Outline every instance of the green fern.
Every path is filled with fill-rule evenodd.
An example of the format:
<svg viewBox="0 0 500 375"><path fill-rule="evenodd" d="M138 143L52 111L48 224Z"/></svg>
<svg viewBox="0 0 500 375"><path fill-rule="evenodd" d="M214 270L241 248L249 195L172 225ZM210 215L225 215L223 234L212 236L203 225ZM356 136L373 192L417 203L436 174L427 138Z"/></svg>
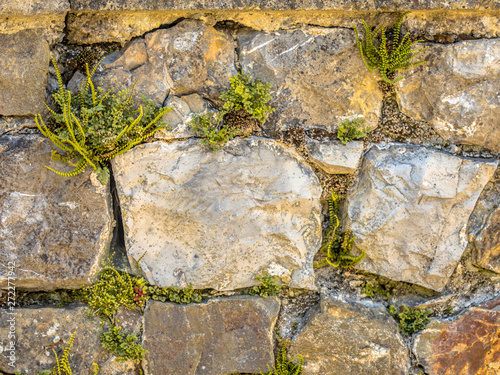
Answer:
<svg viewBox="0 0 500 375"><path fill-rule="evenodd" d="M223 119L222 121L223 113L219 112L215 115L210 113L203 115L194 115L189 126L192 131L197 135L202 137L201 144L210 147L214 153L224 147L224 145L240 133L239 129L230 128L223 125Z"/></svg>
<svg viewBox="0 0 500 375"><path fill-rule="evenodd" d="M134 361L136 363L140 363L147 352L140 344L136 335L134 334L128 334L119 327L114 325L113 324L108 332L101 332L101 344L106 349L117 356L116 360L120 362L130 360Z"/></svg>
<svg viewBox="0 0 500 375"><path fill-rule="evenodd" d="M46 105L51 115L50 124L45 124L41 115L35 115L35 121L41 133L51 141L56 148L52 154L52 158L72 165L74 169L68 172L61 172L47 166L47 168L64 177L71 177L79 174L89 165L95 170L100 181L105 185L109 179L109 173L108 164L109 160L126 151L153 135L155 131L166 126L160 118L171 109L165 108L158 109L152 101L143 98L144 106L139 106L138 110L132 110L133 102L132 95L133 89L121 91L116 94L93 85L92 78L100 62L95 65L91 71L86 64L86 76L76 94L64 89L62 78L56 62L53 57L52 62L55 68L59 87L53 98L60 112L52 109Z"/></svg>
<svg viewBox="0 0 500 375"><path fill-rule="evenodd" d="M314 263L314 267L321 267L328 264L334 267L350 268L355 265L361 262L365 255L365 252L354 243L356 237L352 237L352 234L349 230L342 233L337 233L340 223L338 218L339 210L339 196L337 196L332 189L329 203L330 226L322 245L319 251L327 255L324 260ZM361 253L357 256L351 255L353 244Z"/></svg>
<svg viewBox="0 0 500 375"><path fill-rule="evenodd" d="M250 295L259 295L264 298L277 295L280 291L284 285L279 284L279 278L276 276L271 276L266 270L262 270L261 275L256 275L254 278L262 284L259 286L254 286L249 292Z"/></svg>
<svg viewBox="0 0 500 375"><path fill-rule="evenodd" d="M303 357L300 355L290 360L288 360L286 351L287 347L287 343L282 341L280 352L276 359L276 365L272 368L268 365L269 372L266 374L269 375L301 375L303 371ZM265 375L261 370L259 375Z"/></svg>
<svg viewBox="0 0 500 375"><path fill-rule="evenodd" d="M429 47L416 50L412 49L415 44L424 41L422 40L411 42L408 32L402 37L400 32L403 19L410 12L406 12L401 15L397 21L393 30L393 39L391 47L388 44L385 29L386 24L381 24L372 31L371 27L363 20L363 24L365 31L365 39L361 41L358 35L358 31L356 26L354 27L357 45L364 63L370 71L378 70L383 80L388 83L395 83L405 77L402 75L397 77L392 80L388 78L388 74L391 74L397 71L402 70L425 63L427 61L414 61L415 57ZM378 38L380 33L380 41L376 44L375 40Z"/></svg>

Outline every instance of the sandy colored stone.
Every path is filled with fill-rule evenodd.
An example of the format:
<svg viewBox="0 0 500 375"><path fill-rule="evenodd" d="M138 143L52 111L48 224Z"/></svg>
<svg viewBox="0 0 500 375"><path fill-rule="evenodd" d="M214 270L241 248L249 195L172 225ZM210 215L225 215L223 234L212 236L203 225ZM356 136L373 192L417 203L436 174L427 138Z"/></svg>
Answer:
<svg viewBox="0 0 500 375"><path fill-rule="evenodd" d="M344 145L339 141L319 141L306 137L306 146L311 160L323 170L328 173L333 174L347 174L354 173L358 166L363 152L363 142L356 141L350 142Z"/></svg>
<svg viewBox="0 0 500 375"><path fill-rule="evenodd" d="M482 190L493 174L498 164L498 160L469 159L422 147L398 144L384 146L373 146L364 157L358 180L347 197L347 225L352 229L358 245L366 251L366 257L357 267L396 280L414 283L438 291L443 290L467 245L466 227L469 217Z"/></svg>
<svg viewBox="0 0 500 375"><path fill-rule="evenodd" d="M72 169L69 165L51 160L51 149L46 139L40 136L32 135L3 135L0 139L0 159L2 166L0 173L0 194L0 262L5 265L12 261L15 265L15 284L17 288L25 288L39 290L47 290L59 288L77 288L90 283L90 279L99 271L99 260L111 241L112 215L108 192L108 188L99 184L93 185L89 177L91 173L90 168L73 178L64 178L45 168L45 164L59 170L67 171ZM3 268L0 274L0 286L7 286L8 270Z"/></svg>
<svg viewBox="0 0 500 375"><path fill-rule="evenodd" d="M419 363L424 366L426 372L430 375L495 375L500 373L500 311L498 307L500 304L497 300L497 304L490 303L489 306L468 308L463 314L450 320L433 320L426 329L417 335L414 342L413 349Z"/></svg>
<svg viewBox="0 0 500 375"><path fill-rule="evenodd" d="M304 375L336 375L340 374L349 375L367 374L374 375L407 375L410 361L407 349L396 324L383 307L371 308L356 304L348 304L329 298L325 298L317 311L313 313L304 327L298 334L292 343L289 354L290 358L300 354L304 359Z"/></svg>
<svg viewBox="0 0 500 375"><path fill-rule="evenodd" d="M442 137L451 142L477 145L500 152L500 119L498 115L500 108L500 96L498 90L500 83L500 39L470 40L447 45L431 45L420 58L428 62L405 72L406 77L397 84L398 99L402 111L415 118L429 122Z"/></svg>
<svg viewBox="0 0 500 375"><path fill-rule="evenodd" d="M265 369L274 363L273 348L273 329L279 312L280 304L277 299L245 296L220 299L211 299L205 303L183 305L150 301L145 312L145 318L143 346L149 351L145 361L145 375L168 374L199 375L214 375L234 373L258 373L259 368Z"/></svg>
<svg viewBox="0 0 500 375"><path fill-rule="evenodd" d="M365 117L366 125L374 129L377 125L383 96L377 85L378 76L367 70L359 56L353 30L335 28L331 29L307 27L300 30L281 31L268 33L243 31L238 34L239 54L242 69L253 77L272 84L271 92L273 99L270 103L276 110L263 125L266 129L279 131L291 126L301 126L308 129L317 127L335 131L342 121L354 117Z"/></svg>
<svg viewBox="0 0 500 375"><path fill-rule="evenodd" d="M35 30L27 30L12 34L0 34L0 64L2 68L0 72L0 115L7 116L18 116L38 114L44 110L45 90L49 65L49 45Z"/></svg>
<svg viewBox="0 0 500 375"><path fill-rule="evenodd" d="M258 138L234 139L222 150L214 153L195 139L170 143L157 142L142 145L112 160L124 221L127 251L130 257L139 261L150 283L165 286L184 286L191 284L196 288L209 288L229 290L256 285L255 275L273 263L277 263L292 273L290 285L303 288L314 288L312 261L321 241L320 202L321 187L311 168L293 151L274 141Z"/></svg>

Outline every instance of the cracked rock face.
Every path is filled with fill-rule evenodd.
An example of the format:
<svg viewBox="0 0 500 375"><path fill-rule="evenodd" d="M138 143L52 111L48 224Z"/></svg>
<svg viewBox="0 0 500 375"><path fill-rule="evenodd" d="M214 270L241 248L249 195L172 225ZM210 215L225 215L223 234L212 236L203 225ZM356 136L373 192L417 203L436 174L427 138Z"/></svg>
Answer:
<svg viewBox="0 0 500 375"><path fill-rule="evenodd" d="M363 151L363 142L357 141L349 142L345 145L338 141L320 141L312 139L306 136L306 146L312 161L320 168L326 172L332 174L351 174L355 172L359 164Z"/></svg>
<svg viewBox="0 0 500 375"><path fill-rule="evenodd" d="M494 300L481 306L467 309L463 314L451 320L433 320L415 339L413 349L419 363L424 366L426 372L430 375L495 375L500 373L500 300Z"/></svg>
<svg viewBox="0 0 500 375"><path fill-rule="evenodd" d="M273 365L273 330L281 304L277 299L245 296L220 299L212 299L205 303L183 305L150 301L145 312L143 347L147 350L145 371L146 375L168 374L216 375L234 373L258 373L260 369L267 369L267 365Z"/></svg>
<svg viewBox="0 0 500 375"><path fill-rule="evenodd" d="M489 160L469 159L417 146L395 144L386 147L373 146L364 157L357 184L353 187L347 199L347 222L357 240L357 244L366 251L366 256L358 267L364 270L385 276L391 279L414 283L438 291L442 291L463 253L467 244L465 231L469 217L482 190L495 171L498 161Z"/></svg>
<svg viewBox="0 0 500 375"><path fill-rule="evenodd" d="M49 45L38 31L25 30L12 34L0 34L0 63L2 67L0 71L0 115L7 116L15 116L32 115L44 111L45 91L49 66Z"/></svg>
<svg viewBox="0 0 500 375"><path fill-rule="evenodd" d="M3 135L0 139L0 159L2 166L0 172L0 263L6 266L10 262L15 263L16 287L40 290L47 290L61 288L77 288L90 283L90 279L99 271L98 264L101 256L108 246L111 239L112 217L107 187L92 184L89 178L91 173L89 169L72 178L64 178L45 168L45 164L59 171L70 166L51 160L51 149L46 140L40 136L30 135L13 136ZM0 286L7 287L8 269L3 267L0 271Z"/></svg>
<svg viewBox="0 0 500 375"><path fill-rule="evenodd" d="M292 343L289 356L291 358L300 354L304 359L304 375L336 375L340 374L351 375L365 374L382 375L399 375L407 373L409 366L409 358L407 349L396 324L383 307L377 308L370 308L359 305L351 305L326 297L321 303L319 310L313 313L305 327L300 331Z"/></svg>
<svg viewBox="0 0 500 375"><path fill-rule="evenodd" d="M429 122L442 137L451 142L470 144L488 148L498 152L500 148L500 92L500 39L472 40L446 45L433 45L418 58L428 62L405 72L406 77L397 84L398 99L402 111L415 118Z"/></svg>
<svg viewBox="0 0 500 375"><path fill-rule="evenodd" d="M123 52L109 56L103 63L104 70L96 76L96 82L100 85L117 89L129 88L136 81L135 91L137 98L141 94L152 100L158 105L162 105L168 95L187 95L195 93L204 94L214 100L218 100L219 95L229 84L229 79L236 74L234 62L234 49L232 37L200 21L186 20L168 29L162 29L148 34L142 39L135 40Z"/></svg>
<svg viewBox="0 0 500 375"><path fill-rule="evenodd" d="M274 32L270 33L258 32L242 32L238 35L239 57L243 70L253 77L272 84L272 106L277 109L263 126L270 129L279 130L298 125L308 128L318 127L333 131L340 125L341 121L347 118L362 116L366 119L366 125L375 128L380 114L382 99L382 94L378 88L376 75L366 69L359 55L353 31L345 29L304 28L300 30Z"/></svg>
<svg viewBox="0 0 500 375"><path fill-rule="evenodd" d="M295 287L314 288L312 261L321 241L320 204L321 186L311 168L293 151L273 141L256 138L232 140L222 151L214 153L194 139L183 142L166 143L158 142L140 146L112 160L123 214L127 249L129 256L138 260L150 283L165 286L184 286L191 284L196 288L212 288L220 290L229 290L256 285L254 277L261 269L278 270Z"/></svg>

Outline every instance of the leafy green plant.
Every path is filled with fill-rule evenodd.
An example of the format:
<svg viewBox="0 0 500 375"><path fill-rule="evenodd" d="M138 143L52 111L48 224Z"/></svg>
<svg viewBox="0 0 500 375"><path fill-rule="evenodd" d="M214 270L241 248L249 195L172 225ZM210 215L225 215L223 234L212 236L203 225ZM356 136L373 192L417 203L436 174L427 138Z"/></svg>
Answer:
<svg viewBox="0 0 500 375"><path fill-rule="evenodd" d="M377 295L381 296L387 299L391 299L392 295L389 291L384 288L380 286L375 287L370 283L365 283L364 288L360 291L368 297L374 297Z"/></svg>
<svg viewBox="0 0 500 375"><path fill-rule="evenodd" d="M113 324L108 332L101 332L101 340L102 346L110 352L118 356L116 361L124 361L131 360L136 363L140 363L147 352L138 342L138 337L134 334L128 334L122 330L122 328Z"/></svg>
<svg viewBox="0 0 500 375"><path fill-rule="evenodd" d="M281 345L280 352L276 359L276 364L272 369L268 364L268 371L267 375L301 375L303 371L303 357L300 355L290 360L287 357L287 343L282 341ZM261 375L265 375L261 370L260 372Z"/></svg>
<svg viewBox="0 0 500 375"><path fill-rule="evenodd" d="M258 295L262 297L274 296L278 294L283 286L279 282L279 278L276 276L271 276L266 270L262 270L261 275L256 275L255 279L259 281L262 284L259 286L254 286L249 292L250 295Z"/></svg>
<svg viewBox="0 0 500 375"><path fill-rule="evenodd" d="M190 126L191 130L197 135L202 137L201 143L211 148L213 152L222 149L224 145L240 133L239 129L231 128L223 125L223 121L219 111L216 115L211 114L211 113L203 115L194 115L191 121Z"/></svg>
<svg viewBox="0 0 500 375"><path fill-rule="evenodd" d="M415 44L424 41L422 40L411 42L408 32L402 37L400 32L403 19L409 12L406 12L401 15L397 21L393 30L393 38L391 46L388 42L385 30L385 23L378 26L373 30L363 19L363 24L365 31L365 36L362 42L359 37L357 27L354 27L356 37L357 45L364 63L370 71L378 70L383 80L388 83L395 83L405 77L402 75L390 80L387 74L392 74L400 70L402 70L425 63L427 61L414 61L415 57L429 47L427 47L416 50L412 49ZM380 42L376 40L380 33Z"/></svg>
<svg viewBox="0 0 500 375"><path fill-rule="evenodd" d="M158 300L162 302L168 301L175 302L181 304L186 304L195 302L198 303L202 301L202 295L200 291L194 289L190 286L182 289L174 286L175 287L165 288L167 287L162 288L155 286L144 286L140 292L144 294L145 297L150 298L154 300Z"/></svg>
<svg viewBox="0 0 500 375"><path fill-rule="evenodd" d="M230 79L231 86L229 90L220 95L220 99L224 101L223 112L226 113L232 110L238 111L243 109L253 117L262 123L266 120L267 113L272 113L274 109L266 105L272 98L269 92L271 85L270 83L262 83L260 78L256 81L252 81L249 75L243 72L241 72Z"/></svg>
<svg viewBox="0 0 500 375"><path fill-rule="evenodd" d="M71 165L75 168L69 172L60 172L47 166L47 168L64 177L70 177L81 173L88 164L94 169L102 183L106 184L109 179L109 171L108 166L109 160L126 151L154 134L156 130L166 126L160 119L170 108L157 109L154 103L143 98L144 105L133 111L132 89L121 91L116 95L110 90L106 91L100 87L95 88L92 78L99 64L95 65L91 71L86 64L86 79L82 81L78 91L74 93L64 88L62 78L54 58L53 63L56 70L59 86L59 90L52 96L60 112L52 109L46 105L52 116L49 125L45 124L41 115L35 115L35 121L41 133L49 139L56 147L52 152L52 158Z"/></svg>
<svg viewBox="0 0 500 375"><path fill-rule="evenodd" d="M337 130L337 137L344 145L351 141L365 137L369 133L371 129L370 127L363 128L363 125L366 119L360 118L355 119L347 119L341 122L341 124Z"/></svg>
<svg viewBox="0 0 500 375"><path fill-rule="evenodd" d="M319 251L327 255L324 260L315 263L313 267L321 267L329 264L334 267L350 268L355 265L361 262L365 255L365 252L354 243L356 237L352 237L352 234L349 230L342 233L337 233L340 223L338 218L339 210L339 197L332 189L331 196L328 203L329 207L330 224L329 229L325 237L322 245ZM358 256L354 256L351 254L353 245L361 252Z"/></svg>
<svg viewBox="0 0 500 375"><path fill-rule="evenodd" d="M410 308L403 304L398 310L395 306L391 305L388 309L389 314L392 315L399 324L399 329L403 332L407 334L412 334L424 329L430 321L429 315L433 313L433 309L420 309Z"/></svg>

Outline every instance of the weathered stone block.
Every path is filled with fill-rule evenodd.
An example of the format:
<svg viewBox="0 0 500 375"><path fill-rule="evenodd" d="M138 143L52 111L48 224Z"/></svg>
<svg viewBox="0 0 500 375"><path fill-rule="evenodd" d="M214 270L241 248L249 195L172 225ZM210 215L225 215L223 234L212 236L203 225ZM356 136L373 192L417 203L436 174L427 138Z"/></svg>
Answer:
<svg viewBox="0 0 500 375"><path fill-rule="evenodd" d="M0 64L2 68L0 72L0 115L7 116L19 116L36 114L44 111L45 91L49 66L49 44L34 30L26 30L11 34L0 34Z"/></svg>
<svg viewBox="0 0 500 375"><path fill-rule="evenodd" d="M304 375L336 375L340 374L351 375L365 374L376 375L402 375L407 373L409 366L409 358L405 343L399 333L398 326L383 307L377 308L369 308L358 304L352 305L329 298L325 298L321 303L320 309L313 313L306 325L298 334L291 346L289 356L293 357L299 354L304 357Z"/></svg>
<svg viewBox="0 0 500 375"><path fill-rule="evenodd" d="M90 279L99 271L98 263L111 238L112 216L107 187L100 185L93 186L89 178L90 169L72 178L64 178L45 168L45 164L57 169L71 166L52 161L48 141L39 136L31 135L14 136L4 135L0 138L0 158L2 166L0 172L0 263L6 266L10 262L15 262L16 287L43 290L59 288L77 288L90 283ZM0 286L7 286L8 271L5 267L0 272Z"/></svg>
<svg viewBox="0 0 500 375"><path fill-rule="evenodd" d="M276 110L269 118L264 127L276 130L298 125L308 128L320 127L334 132L344 119L359 115L366 119L366 125L375 128L380 115L382 95L376 84L378 79L374 73L367 70L362 61L357 50L354 31L336 28L330 29L308 27L300 30L281 31L269 33L244 31L238 35L240 63L243 69L253 77L272 84L273 99L270 103Z"/></svg>
<svg viewBox="0 0 500 375"><path fill-rule="evenodd" d="M211 288L229 290L256 285L254 276L262 269L274 263L279 264L291 274L291 286L314 288L312 261L321 241L320 202L321 187L311 168L293 151L273 141L256 138L232 140L223 151L214 153L195 139L167 144L159 142L139 146L112 160L123 214L128 255L137 260L142 259L140 263L150 283L165 286L185 286L190 283L196 288Z"/></svg>
<svg viewBox="0 0 500 375"><path fill-rule="evenodd" d="M339 141L319 141L306 137L306 146L311 160L323 170L328 173L333 174L347 174L354 173L356 170L360 161L363 151L363 142L356 141L343 144Z"/></svg>
<svg viewBox="0 0 500 375"><path fill-rule="evenodd" d="M415 339L413 349L419 363L424 366L426 372L430 375L495 375L500 373L500 343L499 339L500 333L500 301L498 300L483 307L469 308L464 313L450 321L444 320L433 320Z"/></svg>
<svg viewBox="0 0 500 375"><path fill-rule="evenodd" d="M278 299L244 296L231 298L212 299L205 303L184 305L149 301L145 314L143 347L147 350L145 371L146 375L171 374L214 375L234 373L258 373L259 369L267 369L267 365L273 365L273 329L278 315L280 304Z"/></svg>
<svg viewBox="0 0 500 375"><path fill-rule="evenodd" d="M500 111L500 96L498 90L500 83L500 39L490 40L472 40L446 45L433 45L418 58L428 62L405 72L406 77L397 84L398 98L402 111L415 118L429 122L442 137L451 142L478 145L500 152L500 119L497 115Z"/></svg>
<svg viewBox="0 0 500 375"><path fill-rule="evenodd" d="M466 228L469 217L480 193L495 171L498 161L462 158L454 155L417 146L395 144L387 146L373 146L364 157L357 184L353 187L347 199L347 222L357 239L357 244L367 252L364 260L359 264L359 268L397 280L414 283L439 291L443 289L456 266L467 244Z"/></svg>

